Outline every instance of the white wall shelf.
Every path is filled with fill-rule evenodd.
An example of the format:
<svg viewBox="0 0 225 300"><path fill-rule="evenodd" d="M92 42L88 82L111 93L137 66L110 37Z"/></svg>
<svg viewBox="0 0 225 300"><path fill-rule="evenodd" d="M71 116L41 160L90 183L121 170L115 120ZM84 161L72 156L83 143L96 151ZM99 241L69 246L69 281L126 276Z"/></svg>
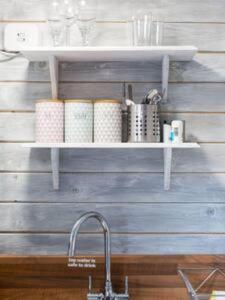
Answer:
<svg viewBox="0 0 225 300"><path fill-rule="evenodd" d="M52 97L56 99L58 96L58 63L62 61L74 62L107 61L127 61L131 62L138 61L154 61L162 62L162 93L164 102L167 102L168 91L169 69L170 61L191 61L196 53L197 52L197 48L193 46L149 46L145 47L39 47L23 49L20 52L30 61L36 62L41 61L49 61L52 89Z"/></svg>
<svg viewBox="0 0 225 300"><path fill-rule="evenodd" d="M67 149L71 148L74 149L163 149L164 153L164 189L169 191L170 187L171 178L172 156L172 149L183 149L200 148L199 144L195 143L170 144L162 143L113 143L109 144L87 143L62 143L58 144L38 143L26 143L21 146L28 148L51 149L51 158L53 181L53 188L58 191L59 187L59 161L60 157L59 155L60 149Z"/></svg>
<svg viewBox="0 0 225 300"><path fill-rule="evenodd" d="M31 61L48 61L50 56L56 57L60 61L75 61L79 62L102 61L161 61L165 55L169 56L171 61L190 61L197 52L197 48L193 46L146 46L144 47L39 47L23 49L21 51L26 58Z"/></svg>
<svg viewBox="0 0 225 300"><path fill-rule="evenodd" d="M121 61L136 62L141 61L158 62L162 62L162 87L163 101L166 102L168 95L169 69L170 65L170 61L191 61L198 50L195 46L149 46L147 47L41 47L22 49L21 52L29 61L36 62L44 61L49 62L50 74L53 99L58 99L58 78L59 62L74 62ZM139 144L135 143L105 144L42 144L28 143L23 145L24 147L35 148L47 148L51 149L51 158L53 178L53 186L55 190L59 190L59 155L60 149L65 148L101 149L105 148L116 149L126 149L130 148L137 149L152 149L154 148L163 149L164 153L164 189L169 191L170 185L172 158L172 149L181 148L197 148L200 146L195 143L172 144L156 143L147 143Z"/></svg>

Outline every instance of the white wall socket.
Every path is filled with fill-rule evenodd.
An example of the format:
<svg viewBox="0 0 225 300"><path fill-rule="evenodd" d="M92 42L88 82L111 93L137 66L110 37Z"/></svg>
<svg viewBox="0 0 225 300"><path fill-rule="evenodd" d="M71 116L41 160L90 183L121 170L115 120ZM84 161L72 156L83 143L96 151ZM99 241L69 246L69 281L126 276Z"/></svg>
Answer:
<svg viewBox="0 0 225 300"><path fill-rule="evenodd" d="M4 49L7 51L19 51L23 48L30 47L40 46L41 42L41 34L38 26L34 24L28 23L14 23L12 24L8 24L5 26L4 33Z"/></svg>

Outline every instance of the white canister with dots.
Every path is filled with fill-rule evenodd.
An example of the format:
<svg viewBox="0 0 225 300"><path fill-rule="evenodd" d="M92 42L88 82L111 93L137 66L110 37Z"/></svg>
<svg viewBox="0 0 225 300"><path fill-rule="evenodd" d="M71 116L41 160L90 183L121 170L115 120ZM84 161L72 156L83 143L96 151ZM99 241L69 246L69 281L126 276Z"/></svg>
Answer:
<svg viewBox="0 0 225 300"><path fill-rule="evenodd" d="M58 100L54 99L46 99L42 100L38 100L36 103L36 143L63 143L64 139L64 105L63 101Z"/></svg>
<svg viewBox="0 0 225 300"><path fill-rule="evenodd" d="M122 139L122 116L121 101L116 99L99 99L95 100L94 107L94 143L121 143Z"/></svg>
<svg viewBox="0 0 225 300"><path fill-rule="evenodd" d="M65 100L65 143L93 143L93 103L91 100L79 99L73 99L69 100Z"/></svg>

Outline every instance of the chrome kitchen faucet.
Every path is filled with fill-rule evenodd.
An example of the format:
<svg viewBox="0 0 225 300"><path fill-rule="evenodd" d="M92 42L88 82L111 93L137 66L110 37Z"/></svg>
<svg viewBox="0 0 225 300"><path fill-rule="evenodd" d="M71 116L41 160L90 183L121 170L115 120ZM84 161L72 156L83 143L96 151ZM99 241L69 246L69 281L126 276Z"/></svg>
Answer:
<svg viewBox="0 0 225 300"><path fill-rule="evenodd" d="M126 277L125 284L125 294L117 294L113 292L112 284L111 279L111 243L110 230L106 220L100 213L96 212L88 212L81 216L74 225L71 232L69 244L68 255L69 259L68 266L72 267L76 265L75 252L76 254L77 236L79 232L80 226L87 220L93 218L99 221L103 229L104 234L104 238L105 270L105 289L104 293L96 294L91 292L92 287L91 281L91 277L89 277L89 292L87 295L87 300L129 300L128 289L128 277Z"/></svg>

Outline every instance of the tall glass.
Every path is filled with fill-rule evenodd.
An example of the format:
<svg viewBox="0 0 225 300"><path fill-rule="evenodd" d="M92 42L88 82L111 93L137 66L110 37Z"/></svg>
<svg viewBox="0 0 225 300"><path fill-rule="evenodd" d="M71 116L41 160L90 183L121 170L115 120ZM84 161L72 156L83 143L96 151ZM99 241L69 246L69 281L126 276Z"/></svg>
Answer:
<svg viewBox="0 0 225 300"><path fill-rule="evenodd" d="M152 40L152 45L157 46L162 46L163 44L164 25L164 23L162 19L157 19L153 21L153 25Z"/></svg>
<svg viewBox="0 0 225 300"><path fill-rule="evenodd" d="M151 44L152 24L152 14L150 13L146 14L143 14L135 16L132 19L132 26L133 44L135 46L150 46Z"/></svg>
<svg viewBox="0 0 225 300"><path fill-rule="evenodd" d="M82 36L82 45L84 46L88 46L90 42L90 37L93 32L95 25L96 20L97 4L96 0L79 0L78 3L78 13L77 24Z"/></svg>

